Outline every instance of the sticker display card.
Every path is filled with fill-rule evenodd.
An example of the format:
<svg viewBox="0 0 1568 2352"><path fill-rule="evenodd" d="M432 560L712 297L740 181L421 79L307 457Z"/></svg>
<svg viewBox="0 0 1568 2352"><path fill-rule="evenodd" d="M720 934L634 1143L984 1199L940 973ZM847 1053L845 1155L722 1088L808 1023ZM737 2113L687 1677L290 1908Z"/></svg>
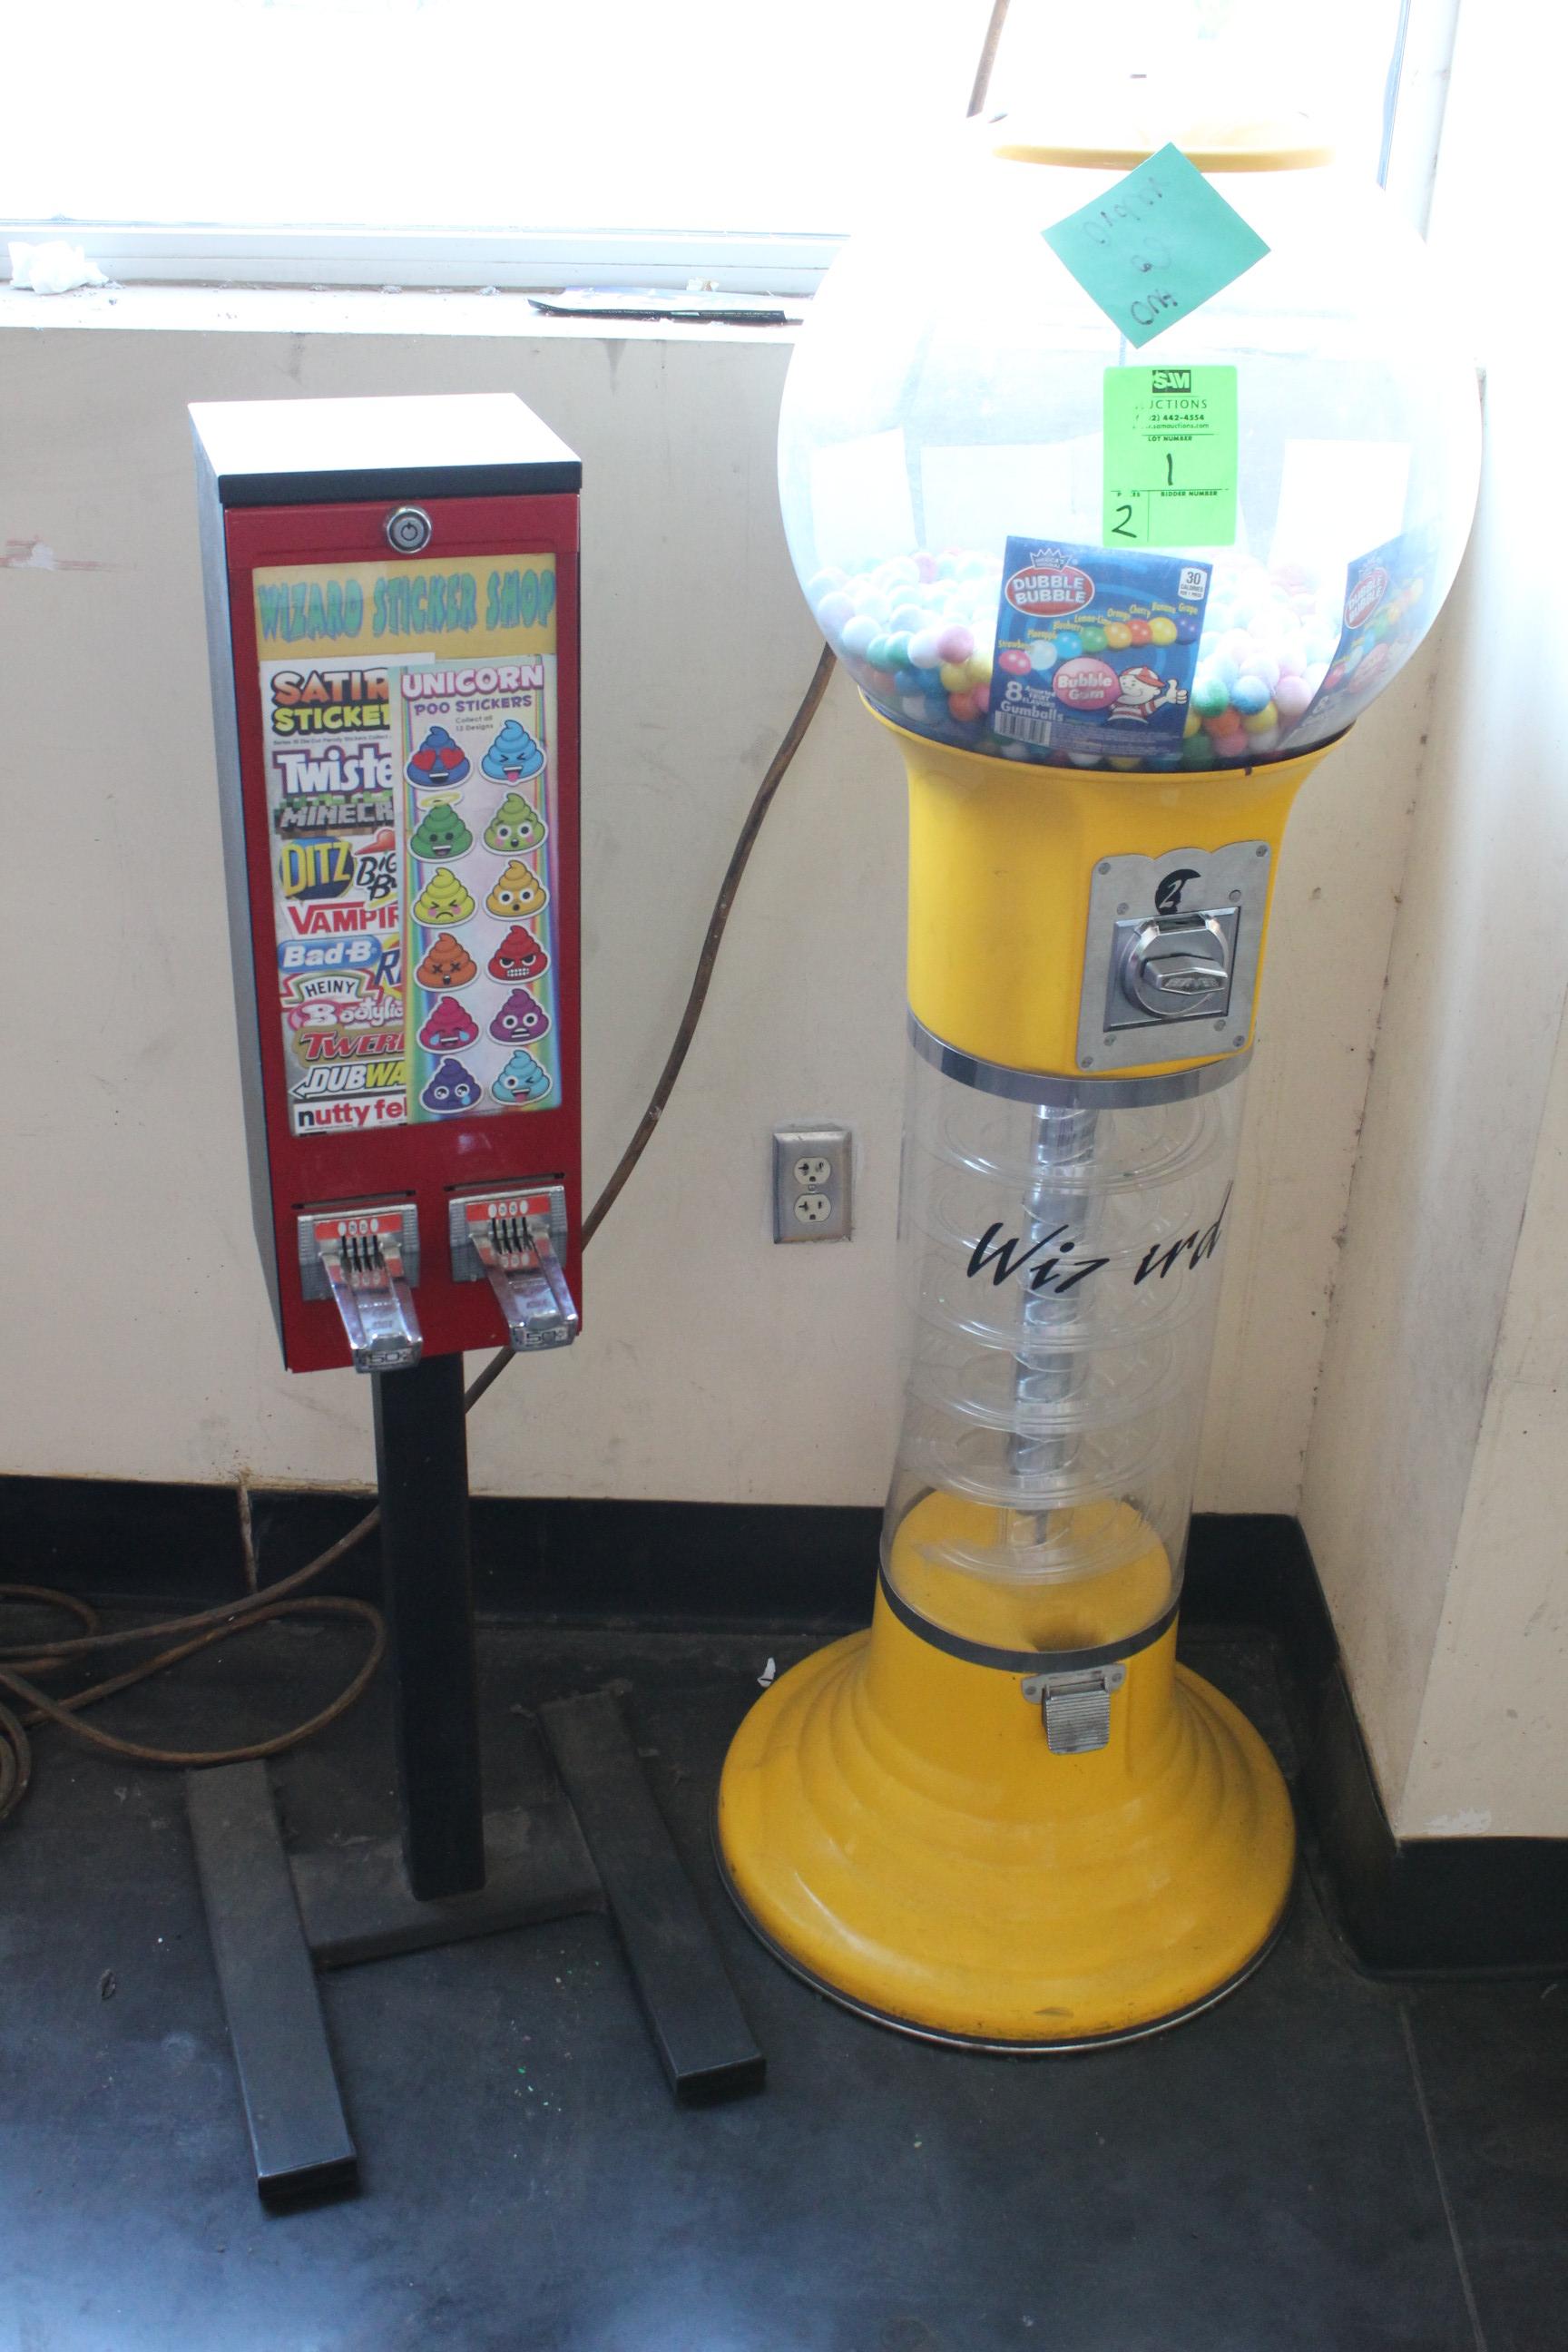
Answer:
<svg viewBox="0 0 1568 2352"><path fill-rule="evenodd" d="M258 570L254 583L273 879L279 995L293 1133L352 1132L367 1127L552 1107L560 1101L554 935L555 572L553 556L519 553L429 573L396 562Z"/></svg>
<svg viewBox="0 0 1568 2352"><path fill-rule="evenodd" d="M994 737L1056 753L1146 761L1158 754L1179 756L1211 573L1208 565L1163 555L1011 536L1006 544L988 723Z"/></svg>
<svg viewBox="0 0 1568 2352"><path fill-rule="evenodd" d="M1348 565L1339 646L1313 699L1284 740L1309 735L1314 742L1352 724L1402 666L1426 633L1431 612L1432 550L1426 533L1405 533L1354 560Z"/></svg>

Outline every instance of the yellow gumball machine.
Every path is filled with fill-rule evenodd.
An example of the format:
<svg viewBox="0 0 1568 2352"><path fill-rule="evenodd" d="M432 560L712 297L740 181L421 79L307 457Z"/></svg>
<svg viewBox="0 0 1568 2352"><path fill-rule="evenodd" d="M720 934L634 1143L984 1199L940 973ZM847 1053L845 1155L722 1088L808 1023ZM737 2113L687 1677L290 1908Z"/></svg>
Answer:
<svg viewBox="0 0 1568 2352"><path fill-rule="evenodd" d="M1143 90L1142 131L1077 140L992 122L924 218L852 240L828 277L791 366L781 430L781 490L792 555L821 626L904 755L910 788L909 1088L900 1204L907 1327L905 1407L873 1625L783 1675L752 1710L730 1750L719 1800L721 1864L743 1914L789 1968L861 2012L927 2038L1026 2053L1083 2047L1158 2030L1220 1999L1265 1955L1283 1919L1295 1862L1289 1795L1264 1742L1233 1706L1174 1658L1183 1556L1273 886L1291 800L1322 755L1420 643L1453 579L1473 510L1480 438L1476 383L1424 248L1375 189L1342 177L1303 125L1184 125Z"/></svg>

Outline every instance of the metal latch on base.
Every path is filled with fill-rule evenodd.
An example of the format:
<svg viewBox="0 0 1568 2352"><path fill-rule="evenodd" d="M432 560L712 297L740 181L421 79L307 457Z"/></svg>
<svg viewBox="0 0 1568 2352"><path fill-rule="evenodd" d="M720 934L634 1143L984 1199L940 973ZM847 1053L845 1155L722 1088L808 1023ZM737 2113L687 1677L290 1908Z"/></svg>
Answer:
<svg viewBox="0 0 1568 2352"><path fill-rule="evenodd" d="M363 1372L383 1372L410 1368L420 1360L423 1340L410 1289L418 1276L417 1215L412 1202L338 1210L314 1210L300 1213L297 1227L302 1295L309 1299L331 1299L337 1307L348 1340L353 1369Z"/></svg>
<svg viewBox="0 0 1568 2352"><path fill-rule="evenodd" d="M1127 1672L1124 1664L1115 1663L1091 1667L1026 1676L1021 1686L1026 1698L1040 1705L1049 1751L1058 1754L1081 1754L1104 1748L1110 1741L1110 1696L1122 1685Z"/></svg>
<svg viewBox="0 0 1568 2352"><path fill-rule="evenodd" d="M488 1279L503 1313L511 1347L521 1352L570 1345L577 1335L581 1321L559 1258L567 1238L564 1188L552 1184L456 1196L449 1203L449 1231L454 1280Z"/></svg>

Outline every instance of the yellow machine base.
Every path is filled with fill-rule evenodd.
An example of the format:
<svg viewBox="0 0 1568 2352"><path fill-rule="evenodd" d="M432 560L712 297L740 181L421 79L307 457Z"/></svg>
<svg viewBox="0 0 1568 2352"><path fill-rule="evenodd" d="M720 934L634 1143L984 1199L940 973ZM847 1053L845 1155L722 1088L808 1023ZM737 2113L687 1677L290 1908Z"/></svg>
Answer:
<svg viewBox="0 0 1568 2352"><path fill-rule="evenodd" d="M780 1677L751 1711L732 1744L721 1780L719 1816L720 1859L731 1892L758 1934L794 1971L850 2008L924 2038L1020 2053L1080 2048L1150 2033L1217 2000L1264 1958L1282 1923L1294 1870L1294 1827L1288 1792L1266 1745L1228 1700L1174 1662L1175 1627L1126 1663L1126 1682L1112 1698L1110 1746L1076 1757L1049 1752L1038 1706L1023 1697L1018 1675L951 1655L905 1627L879 1593L873 1631L834 1643Z"/></svg>

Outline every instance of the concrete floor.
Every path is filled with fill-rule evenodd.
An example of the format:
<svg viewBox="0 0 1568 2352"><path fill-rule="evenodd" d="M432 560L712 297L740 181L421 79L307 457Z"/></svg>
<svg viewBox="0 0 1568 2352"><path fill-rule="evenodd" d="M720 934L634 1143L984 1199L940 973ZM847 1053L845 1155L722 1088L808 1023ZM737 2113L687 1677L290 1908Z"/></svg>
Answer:
<svg viewBox="0 0 1568 2352"><path fill-rule="evenodd" d="M722 2108L683 2112L670 2102L606 1921L593 1916L345 1971L323 1980L323 2001L363 2170L358 2197L275 2217L258 2206L177 1778L127 1770L44 1734L35 1790L0 1844L0 2347L6 2352L1562 2352L1568 2344L1568 1986L1537 1981L1386 1987L1349 1965L1305 1873L1287 1935L1262 1971L1219 2008L1153 2041L1057 2061L1002 2061L923 2046L841 2012L780 1970L731 1913L712 1874L708 1828L719 1761L770 1651L783 1666L810 1644L790 1636L539 1631L506 1626L481 1635L490 1801L524 1801L549 1776L527 1711L547 1697L620 1681L654 1791L682 1849L771 2071L763 2095ZM282 1624L195 1663L174 1686L121 1701L118 1722L170 1738L227 1740L288 1718L342 1681L346 1636ZM394 1820L385 1687L275 1775L291 1837L382 1834ZM1291 1762L1266 1643L1200 1633L1187 1654L1247 1706Z"/></svg>

